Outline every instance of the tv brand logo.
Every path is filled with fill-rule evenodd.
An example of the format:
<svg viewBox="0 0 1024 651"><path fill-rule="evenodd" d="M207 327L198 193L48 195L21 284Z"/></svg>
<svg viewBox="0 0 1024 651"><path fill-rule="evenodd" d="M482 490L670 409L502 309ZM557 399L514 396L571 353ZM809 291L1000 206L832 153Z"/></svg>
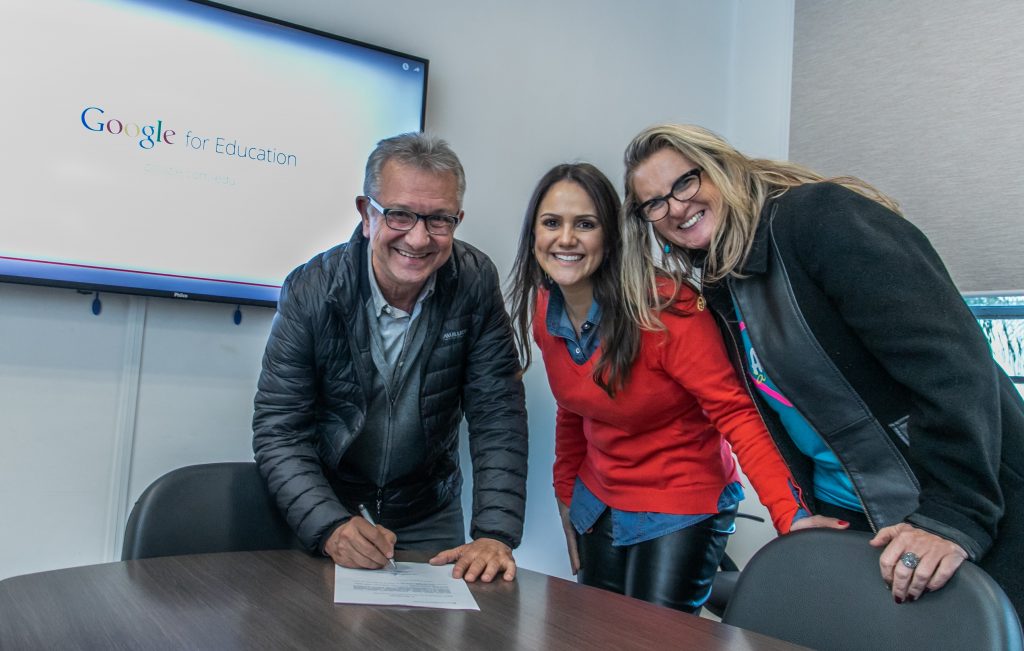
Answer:
<svg viewBox="0 0 1024 651"><path fill-rule="evenodd" d="M173 130L164 128L161 120L157 120L155 125L143 125L114 118L104 122L102 116L106 113L101 107L89 106L84 109L81 115L81 122L86 129L97 133L104 132L114 135L123 135L133 138L139 137L138 146L149 151L158 143L174 144L172 139L177 133Z"/></svg>

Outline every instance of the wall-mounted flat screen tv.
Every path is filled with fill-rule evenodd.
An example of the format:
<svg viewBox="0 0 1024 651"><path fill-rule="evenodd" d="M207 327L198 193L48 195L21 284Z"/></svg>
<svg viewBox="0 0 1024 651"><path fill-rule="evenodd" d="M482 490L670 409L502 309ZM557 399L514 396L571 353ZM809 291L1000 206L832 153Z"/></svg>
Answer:
<svg viewBox="0 0 1024 651"><path fill-rule="evenodd" d="M423 129L428 60L215 4L183 0L6 0L0 4L0 78L0 124L5 125L0 170L0 280L152 295L264 305L274 305L286 273L318 252L349 238L358 221L353 201L360 192L366 157L380 138Z"/></svg>

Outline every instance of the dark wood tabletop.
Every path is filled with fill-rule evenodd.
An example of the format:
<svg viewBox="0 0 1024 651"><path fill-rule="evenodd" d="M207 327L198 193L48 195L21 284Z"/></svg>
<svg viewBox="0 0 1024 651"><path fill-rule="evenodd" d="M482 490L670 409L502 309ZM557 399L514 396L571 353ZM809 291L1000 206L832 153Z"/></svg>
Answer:
<svg viewBox="0 0 1024 651"><path fill-rule="evenodd" d="M705 649L793 650L800 647L740 629L520 568L516 581L469 584L481 611L455 611L386 606L341 605L333 603L333 563L295 551L265 551L179 556L102 564L19 576L0 581L0 650L42 649L356 649L360 651L407 649L524 649Z"/></svg>

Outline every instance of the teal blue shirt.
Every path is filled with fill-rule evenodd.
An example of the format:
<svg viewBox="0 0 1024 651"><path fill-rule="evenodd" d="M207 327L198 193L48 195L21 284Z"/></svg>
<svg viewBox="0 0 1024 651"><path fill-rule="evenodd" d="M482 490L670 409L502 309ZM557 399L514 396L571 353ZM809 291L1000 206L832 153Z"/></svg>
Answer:
<svg viewBox="0 0 1024 651"><path fill-rule="evenodd" d="M750 377L764 400L778 415L784 427L798 449L812 460L814 465L813 486L815 498L851 510L863 512L863 508L850 480L838 459L821 437L767 375L751 343L747 328L738 306L733 302L747 358Z"/></svg>

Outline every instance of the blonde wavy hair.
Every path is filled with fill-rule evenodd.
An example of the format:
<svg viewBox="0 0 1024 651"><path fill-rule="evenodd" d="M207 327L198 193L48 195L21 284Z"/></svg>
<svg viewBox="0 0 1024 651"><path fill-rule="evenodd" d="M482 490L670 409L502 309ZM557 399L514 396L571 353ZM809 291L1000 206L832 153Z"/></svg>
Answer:
<svg viewBox="0 0 1024 651"><path fill-rule="evenodd" d="M705 283L713 283L730 276L741 277L740 271L752 245L760 216L765 203L782 195L790 188L804 184L825 181L836 183L873 200L899 214L898 204L869 184L854 177L826 177L795 163L747 157L710 130L694 125L661 124L650 127L638 134L626 148L624 156L626 191L621 222L623 254L622 283L631 316L645 329L662 329L657 313L674 302L658 289L659 277L667 276L674 284L673 297L681 283L695 284L695 265L691 252L677 246L655 259L655 248L661 250L666 243L649 224L638 215L639 203L631 183L637 168L651 156L662 149L671 148L702 169L705 183L710 182L718 189L722 199L718 225L714 232L700 273Z"/></svg>

